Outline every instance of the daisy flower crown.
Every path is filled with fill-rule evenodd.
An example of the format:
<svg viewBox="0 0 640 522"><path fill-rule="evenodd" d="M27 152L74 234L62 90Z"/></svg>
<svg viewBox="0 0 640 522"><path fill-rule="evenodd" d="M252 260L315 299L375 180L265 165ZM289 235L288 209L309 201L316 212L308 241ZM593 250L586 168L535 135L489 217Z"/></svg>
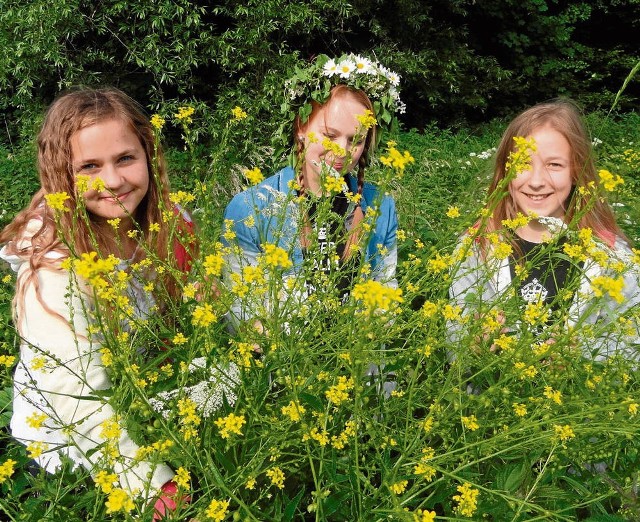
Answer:
<svg viewBox="0 0 640 522"><path fill-rule="evenodd" d="M306 123L312 111L312 100L322 104L328 99L331 89L338 84L344 84L352 88L365 92L373 104L374 112L378 125L385 128L390 128L395 120L395 113L404 114L406 105L400 100L398 87L400 76L377 62L355 54L345 54L337 58L331 58L325 55L319 55L313 64L303 68L296 67L295 74L285 82L285 102L282 109L290 114L293 120L297 114Z"/></svg>

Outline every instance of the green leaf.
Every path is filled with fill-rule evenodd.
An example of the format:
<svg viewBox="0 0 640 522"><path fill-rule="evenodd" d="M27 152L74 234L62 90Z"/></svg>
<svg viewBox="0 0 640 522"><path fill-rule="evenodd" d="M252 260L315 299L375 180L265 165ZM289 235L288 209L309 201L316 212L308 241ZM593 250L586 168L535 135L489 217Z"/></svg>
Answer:
<svg viewBox="0 0 640 522"><path fill-rule="evenodd" d="M286 506L284 510L283 517L283 521L288 521L293 520L296 510L304 493L304 488L299 491L299 492Z"/></svg>
<svg viewBox="0 0 640 522"><path fill-rule="evenodd" d="M529 464L525 461L506 465L499 469L496 475L496 489L503 490L510 492L515 492L522 484L526 476L529 469Z"/></svg>

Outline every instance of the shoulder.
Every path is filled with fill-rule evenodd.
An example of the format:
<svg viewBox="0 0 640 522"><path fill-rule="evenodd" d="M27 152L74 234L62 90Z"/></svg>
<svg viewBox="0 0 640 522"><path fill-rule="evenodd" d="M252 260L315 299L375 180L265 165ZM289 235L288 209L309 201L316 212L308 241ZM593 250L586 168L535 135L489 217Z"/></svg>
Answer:
<svg viewBox="0 0 640 522"><path fill-rule="evenodd" d="M381 212L387 211L388 212L395 212L395 202L393 197L387 193L380 198L380 191L378 186L369 182L365 182L362 189L363 207L365 211L369 207L376 204L380 200L379 204Z"/></svg>
<svg viewBox="0 0 640 522"><path fill-rule="evenodd" d="M230 219L234 219L245 216L254 209L261 209L275 199L286 196L290 191L290 183L294 178L294 172L292 167L287 166L258 184L248 188L241 192L235 195L227 206L225 212L225 218Z"/></svg>

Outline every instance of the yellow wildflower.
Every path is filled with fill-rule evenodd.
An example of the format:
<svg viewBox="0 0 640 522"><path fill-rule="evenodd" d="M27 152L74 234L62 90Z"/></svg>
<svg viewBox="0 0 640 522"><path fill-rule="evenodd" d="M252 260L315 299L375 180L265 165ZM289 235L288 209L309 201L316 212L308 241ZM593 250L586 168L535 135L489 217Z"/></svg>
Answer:
<svg viewBox="0 0 640 522"><path fill-rule="evenodd" d="M248 115L241 107L237 106L236 106L230 111L232 112L233 120L238 121L245 119L249 116Z"/></svg>
<svg viewBox="0 0 640 522"><path fill-rule="evenodd" d="M183 489L188 489L190 486L190 475L189 471L182 467L179 467L176 471L173 481L177 484L177 486Z"/></svg>
<svg viewBox="0 0 640 522"><path fill-rule="evenodd" d="M254 185L259 183L264 180L264 176L260 168L256 167L255 168L246 170L244 173L244 175L250 184Z"/></svg>
<svg viewBox="0 0 640 522"><path fill-rule="evenodd" d="M459 494L453 496L453 500L458 503L454 510L457 514L468 517L472 517L477 508L477 499L480 492L476 489L472 488L469 483L465 483L462 485L457 487Z"/></svg>
<svg viewBox="0 0 640 522"><path fill-rule="evenodd" d="M606 191L611 192L615 190L618 185L624 184L624 179L619 176L620 175L615 175L608 171L609 170L599 170L598 174L600 182Z"/></svg>
<svg viewBox="0 0 640 522"><path fill-rule="evenodd" d="M293 264L287 253L284 249L273 244L267 243L264 247L263 259L266 265L275 268L279 267L285 269L290 268Z"/></svg>
<svg viewBox="0 0 640 522"><path fill-rule="evenodd" d="M364 113L360 115L356 115L357 119L363 128L368 129L376 125L377 121L372 111L367 109Z"/></svg>
<svg viewBox="0 0 640 522"><path fill-rule="evenodd" d="M570 425L554 425L555 434L563 443L575 437L575 433Z"/></svg>
<svg viewBox="0 0 640 522"><path fill-rule="evenodd" d="M13 475L17 461L11 460L13 459L9 459L0 465L0 485Z"/></svg>
<svg viewBox="0 0 640 522"><path fill-rule="evenodd" d="M471 415L469 416L463 416L462 419L462 423L465 428L471 431L476 431L479 427L476 416L475 415Z"/></svg>
<svg viewBox="0 0 640 522"><path fill-rule="evenodd" d="M345 376L339 376L337 384L329 388L325 393L327 399L337 406L349 400L349 391L354 388L354 382L352 377L348 378Z"/></svg>
<svg viewBox="0 0 640 522"><path fill-rule="evenodd" d="M100 488L103 493L108 494L113 490L113 486L117 481L118 478L116 474L111 473L111 474L104 470L100 470L94 478L95 486Z"/></svg>
<svg viewBox="0 0 640 522"><path fill-rule="evenodd" d="M246 422L244 415L235 415L234 413L230 413L227 417L220 417L215 421L215 425L219 428L221 437L225 439L229 438L232 433L238 435L242 435L242 427Z"/></svg>
<svg viewBox="0 0 640 522"><path fill-rule="evenodd" d="M281 413L289 417L291 421L296 422L300 420L302 415L306 412L306 409L298 403L294 401L290 401L289 405L281 407Z"/></svg>
<svg viewBox="0 0 640 522"><path fill-rule="evenodd" d="M108 499L105 504L107 508L107 513L112 513L122 511L126 513L130 511L134 508L134 504L132 499L129 496L126 491L120 488L114 488L109 495Z"/></svg>
<svg viewBox="0 0 640 522"><path fill-rule="evenodd" d="M460 212L458 207L456 206L449 206L449 207L446 213L447 217L451 218L455 218L460 217Z"/></svg>
<svg viewBox="0 0 640 522"><path fill-rule="evenodd" d="M52 210L60 212L65 212L69 211L69 208L65 206L65 202L71 198L66 192L59 192L57 193L46 194L44 197L47 204Z"/></svg>
<svg viewBox="0 0 640 522"><path fill-rule="evenodd" d="M398 482L391 485L390 489L394 494L399 495L403 493L406 489L408 484L408 480L403 480Z"/></svg>
<svg viewBox="0 0 640 522"><path fill-rule="evenodd" d="M158 131L162 130L162 129L165 124L165 119L161 116L159 114L155 114L151 117L150 121L152 126Z"/></svg>
<svg viewBox="0 0 640 522"><path fill-rule="evenodd" d="M267 477L270 478L272 485L273 485L280 489L284 489L284 484L285 476L282 470L278 467L273 467L275 468L269 469L266 473Z"/></svg>
<svg viewBox="0 0 640 522"><path fill-rule="evenodd" d="M190 106L184 106L178 108L178 113L174 114L174 117L179 121L185 124L189 124L193 122L192 116L195 112L195 108Z"/></svg>
<svg viewBox="0 0 640 522"><path fill-rule="evenodd" d="M9 367L13 366L14 362L15 362L16 358L15 356L4 355L0 355L0 366L4 366Z"/></svg>

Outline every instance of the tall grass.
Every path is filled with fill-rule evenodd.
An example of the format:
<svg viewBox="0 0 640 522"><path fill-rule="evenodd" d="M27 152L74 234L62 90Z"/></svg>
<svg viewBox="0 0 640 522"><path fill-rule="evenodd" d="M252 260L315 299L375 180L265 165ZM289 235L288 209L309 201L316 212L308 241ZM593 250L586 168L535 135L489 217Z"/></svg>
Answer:
<svg viewBox="0 0 640 522"><path fill-rule="evenodd" d="M234 140L242 139L241 122L232 122L224 140L210 149L190 144L169 154L176 200L194 209L203 250L184 286L186 298L171 310L172 323L153 316L143 322L130 317L113 296L96 297L99 310L108 310L100 329L105 340L103 356L114 382L109 400L122 415L119 420L152 458L181 470L181 490L193 498L175 520L434 520L633 520L640 517L638 494L640 422L638 368L618 357L596 364L581 357L570 334L561 334L553 348L535 350L531 334L514 337L507 349L496 352L489 347L500 335L490 310L475 321L464 318L448 300L451 267L457 262L453 248L462 232L477 220L491 172L492 153L504 124L497 122L475 130L406 132L398 136L398 149L408 149L416 160L401 173L376 165L367 175L396 198L400 221L399 294L356 278L358 289L343 303L332 278L317 286L316 293L303 303L278 299L302 283L301 277L288 277L286 263L262 255L257 271L245 271L240 279L223 280L225 249L219 242L222 208L243 183L242 170L275 162L266 153L243 161L234 156ZM0 397L0 465L10 459L17 463L0 476L0 510L6 520L150 520L150 510L139 502L132 510L107 508L108 495L85 472L66 467L53 477L31 467L27 451L9 436L11 361L5 356ZM640 121L635 113L614 119L595 114L589 117L600 165L622 176L626 182L614 197L616 213L629 237L639 241ZM24 187L12 184L12 175L26 176L30 169L3 150L0 162L7 220L24 202ZM231 335L223 316L237 299L258 310L265 328L259 332L246 323ZM9 324L8 302L13 281L10 275L2 279L2 355L17 355L17 342ZM118 273L111 271L99 275L108 286L117 287ZM451 324L465 331L452 341ZM121 336L123 320L132 331ZM211 391L194 395L195 385ZM508 320L521 320L514 308ZM112 463L104 461L100 468L109 471ZM626 318L638 321L636 310ZM366 276L364 262L357 269Z"/></svg>

